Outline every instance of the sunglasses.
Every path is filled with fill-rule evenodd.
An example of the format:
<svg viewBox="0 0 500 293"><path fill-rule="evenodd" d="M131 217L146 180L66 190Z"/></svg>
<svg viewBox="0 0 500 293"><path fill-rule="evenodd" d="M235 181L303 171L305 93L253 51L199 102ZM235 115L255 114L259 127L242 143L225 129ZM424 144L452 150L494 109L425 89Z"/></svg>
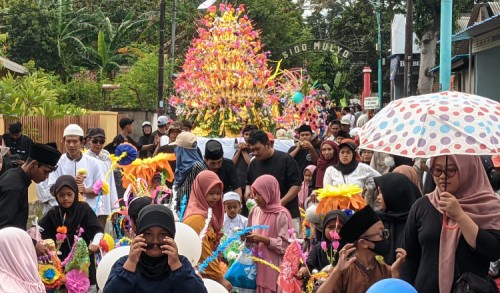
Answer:
<svg viewBox="0 0 500 293"><path fill-rule="evenodd" d="M105 139L92 139L92 143L97 144L103 144L105 143Z"/></svg>
<svg viewBox="0 0 500 293"><path fill-rule="evenodd" d="M431 174L435 177L439 177L442 175L443 171L447 177L449 178L454 177L458 169L453 168L449 168L445 170L444 170L437 168L431 168L430 170Z"/></svg>
<svg viewBox="0 0 500 293"><path fill-rule="evenodd" d="M383 239L388 239L390 236L390 231L388 229L384 229L383 231L378 233L366 235L359 237L363 239L364 239L375 236L379 236ZM368 239L367 239L367 240L371 241Z"/></svg>

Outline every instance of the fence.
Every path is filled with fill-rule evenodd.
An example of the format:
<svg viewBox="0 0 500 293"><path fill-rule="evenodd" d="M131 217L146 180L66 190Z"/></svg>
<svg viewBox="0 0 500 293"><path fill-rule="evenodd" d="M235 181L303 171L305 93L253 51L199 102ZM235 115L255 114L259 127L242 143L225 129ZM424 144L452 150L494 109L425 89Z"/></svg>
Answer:
<svg viewBox="0 0 500 293"><path fill-rule="evenodd" d="M107 136L107 141L111 141L116 134L116 122L117 113L113 112L98 112L95 114L80 116L66 116L63 118L54 119L50 120L44 117L36 116L12 117L0 117L3 123L0 122L0 130L4 133L8 132L8 128L9 124L19 121L23 124L23 133L31 138L36 142L44 143L53 142L57 143L59 151L63 153L65 152L62 142L63 134L64 130L68 124L78 124L86 132L89 128L98 127L104 128Z"/></svg>

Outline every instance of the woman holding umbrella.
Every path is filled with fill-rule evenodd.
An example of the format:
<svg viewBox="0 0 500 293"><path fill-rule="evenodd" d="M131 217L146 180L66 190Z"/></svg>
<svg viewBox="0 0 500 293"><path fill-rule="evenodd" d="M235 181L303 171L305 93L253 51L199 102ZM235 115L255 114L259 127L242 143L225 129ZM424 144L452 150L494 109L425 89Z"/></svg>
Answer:
<svg viewBox="0 0 500 293"><path fill-rule="evenodd" d="M500 258L500 200L493 191L479 156L457 155L439 156L432 159L430 171L436 184L435 190L415 202L409 213L403 241L403 247L407 252L406 262L403 266L402 278L414 285L418 292L432 293L436 292L445 293L451 292L460 277L468 275L468 283L472 286L478 286L482 283L488 288L488 270L490 261L494 261ZM499 292L491 286L491 290L483 292Z"/></svg>

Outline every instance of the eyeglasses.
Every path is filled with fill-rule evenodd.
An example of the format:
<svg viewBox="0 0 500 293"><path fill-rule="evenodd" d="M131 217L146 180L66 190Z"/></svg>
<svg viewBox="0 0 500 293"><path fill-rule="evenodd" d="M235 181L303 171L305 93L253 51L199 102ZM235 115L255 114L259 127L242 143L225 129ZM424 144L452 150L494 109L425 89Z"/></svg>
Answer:
<svg viewBox="0 0 500 293"><path fill-rule="evenodd" d="M384 231L375 234L371 234L362 236L361 238L365 239L371 237L375 236L379 236L383 239L388 239L390 236L390 231L387 229L382 230Z"/></svg>
<svg viewBox="0 0 500 293"><path fill-rule="evenodd" d="M103 144L105 143L105 139L92 139L92 143L97 144Z"/></svg>
<svg viewBox="0 0 500 293"><path fill-rule="evenodd" d="M454 168L449 168L445 170L444 170L437 168L431 168L430 170L431 174L435 177L437 177L441 176L444 171L445 173L445 175L449 178L453 177L456 173L458 169Z"/></svg>

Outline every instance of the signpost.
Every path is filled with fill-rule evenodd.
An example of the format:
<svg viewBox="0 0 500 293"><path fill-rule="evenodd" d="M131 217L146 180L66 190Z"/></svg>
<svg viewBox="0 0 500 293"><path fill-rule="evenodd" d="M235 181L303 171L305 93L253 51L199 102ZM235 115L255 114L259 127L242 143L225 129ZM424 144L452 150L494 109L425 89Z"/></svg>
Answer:
<svg viewBox="0 0 500 293"><path fill-rule="evenodd" d="M379 109L380 104L379 103L379 98L377 97L366 97L365 96L364 101L363 109L370 110Z"/></svg>

